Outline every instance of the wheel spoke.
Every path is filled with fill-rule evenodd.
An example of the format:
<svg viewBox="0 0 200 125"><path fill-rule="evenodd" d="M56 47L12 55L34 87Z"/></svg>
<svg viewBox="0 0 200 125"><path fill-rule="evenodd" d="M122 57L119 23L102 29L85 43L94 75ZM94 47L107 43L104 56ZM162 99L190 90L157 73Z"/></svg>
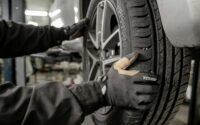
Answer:
<svg viewBox="0 0 200 125"><path fill-rule="evenodd" d="M102 1L99 5L98 3L96 15L97 16L96 19L96 40L99 44L101 40L102 27L102 23L103 11L103 3Z"/></svg>
<svg viewBox="0 0 200 125"><path fill-rule="evenodd" d="M97 62L93 62L92 66L90 70L88 80L91 81L89 80L94 80L98 71L99 64Z"/></svg>
<svg viewBox="0 0 200 125"><path fill-rule="evenodd" d="M109 65L109 67L114 63L120 59L120 56L116 56L116 57L108 59L103 61L103 68L102 66L103 70L103 74L105 75L107 71L106 70L107 68L105 67L108 67Z"/></svg>
<svg viewBox="0 0 200 125"><path fill-rule="evenodd" d="M119 32L120 32L118 28L115 32L110 35L102 45L102 49L105 50L106 49L116 47L114 46L120 42L119 39L120 35L119 37Z"/></svg>
<svg viewBox="0 0 200 125"><path fill-rule="evenodd" d="M102 19L102 30L101 41L102 43L105 42L105 41L109 35L110 34L111 34L110 28L111 22L110 23L112 15L114 14L112 10L108 4L108 3L106 0L104 3Z"/></svg>
<svg viewBox="0 0 200 125"><path fill-rule="evenodd" d="M105 0L104 5L104 6L102 18L102 31L101 42L104 42L105 36L107 33L108 35L108 28L110 28L105 26L109 24L108 22L107 24L108 12L108 8L109 10L107 2ZM107 27L107 31L106 29Z"/></svg>
<svg viewBox="0 0 200 125"><path fill-rule="evenodd" d="M97 56L94 54L96 54L95 51L90 52L92 51L90 50L91 51L87 50L87 52L89 56L92 60L94 62L99 62L99 60Z"/></svg>
<svg viewBox="0 0 200 125"><path fill-rule="evenodd" d="M98 58L93 54L95 53L93 53L88 50L87 51L87 52L89 56L92 60L90 63L92 63L91 67L90 68L88 79L89 80L94 80L98 71L99 66L99 62Z"/></svg>
<svg viewBox="0 0 200 125"><path fill-rule="evenodd" d="M120 59L120 56L116 56L116 57L108 59L103 61L103 65L112 65L112 64Z"/></svg>
<svg viewBox="0 0 200 125"><path fill-rule="evenodd" d="M99 44L96 40L96 38L93 33L89 32L88 35L89 33L89 37L93 45L96 49L99 49Z"/></svg>

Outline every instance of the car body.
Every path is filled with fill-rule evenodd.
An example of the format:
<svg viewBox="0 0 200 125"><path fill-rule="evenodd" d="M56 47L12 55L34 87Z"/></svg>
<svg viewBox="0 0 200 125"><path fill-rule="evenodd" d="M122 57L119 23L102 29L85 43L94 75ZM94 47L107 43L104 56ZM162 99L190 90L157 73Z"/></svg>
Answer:
<svg viewBox="0 0 200 125"><path fill-rule="evenodd" d="M200 18L199 14L200 10L200 1L198 0L157 0L157 1L159 8L162 21L166 34L173 45L177 47L200 47Z"/></svg>
<svg viewBox="0 0 200 125"><path fill-rule="evenodd" d="M198 16L198 15L200 11L200 1L198 0L175 0L177 1L171 0L157 0L164 29L167 36L172 44L177 47L199 47L200 45L200 16ZM70 25L78 21L83 17L86 15L87 10L90 0L73 0L75 1L67 0L56 0L53 5L51 9L51 12L55 11L59 9L61 10L61 13L51 19L52 22L59 18L62 19L64 26ZM65 48L77 51L82 52L82 46L81 41L82 43L83 39L78 39L74 41L68 41L63 44Z"/></svg>

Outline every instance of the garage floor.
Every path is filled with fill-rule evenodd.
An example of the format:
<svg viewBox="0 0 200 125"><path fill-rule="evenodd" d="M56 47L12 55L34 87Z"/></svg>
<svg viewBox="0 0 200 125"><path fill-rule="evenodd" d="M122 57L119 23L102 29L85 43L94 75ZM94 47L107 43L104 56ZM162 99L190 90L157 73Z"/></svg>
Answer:
<svg viewBox="0 0 200 125"><path fill-rule="evenodd" d="M188 110L189 110L188 106L184 105L182 106L181 107L179 111L175 117L174 120L173 119L169 125L187 125L188 115ZM94 125L90 117L87 117L85 121L82 125Z"/></svg>
<svg viewBox="0 0 200 125"><path fill-rule="evenodd" d="M188 117L189 107L185 105L183 105L180 109L179 111L172 122L171 123L170 125L187 125Z"/></svg>

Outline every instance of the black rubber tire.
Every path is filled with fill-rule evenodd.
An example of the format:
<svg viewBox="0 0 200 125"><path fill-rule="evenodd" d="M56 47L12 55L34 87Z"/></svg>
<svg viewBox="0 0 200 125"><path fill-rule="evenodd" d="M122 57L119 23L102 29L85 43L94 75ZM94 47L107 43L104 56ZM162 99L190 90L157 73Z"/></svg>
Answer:
<svg viewBox="0 0 200 125"><path fill-rule="evenodd" d="M133 69L147 70L155 73L159 75L160 92L156 100L154 106L150 110L146 111L136 111L130 110L130 111L114 108L114 110L108 114L104 115L99 114L98 112L94 114L93 119L96 125L162 125L167 125L174 116L178 110L183 101L185 96L185 92L188 84L189 79L190 65L191 57L189 51L185 49L176 48L172 46L166 37L164 33L158 8L156 0L107 0L112 3L116 10L119 20L122 42L123 40L122 47L123 55L129 54L134 51L138 52L142 55ZM98 3L103 0L91 0L88 10L87 17L90 18L92 14L93 14ZM88 73L87 64L88 60L86 51L84 51L84 66L85 76L86 78ZM87 44L85 41L84 48L87 48Z"/></svg>

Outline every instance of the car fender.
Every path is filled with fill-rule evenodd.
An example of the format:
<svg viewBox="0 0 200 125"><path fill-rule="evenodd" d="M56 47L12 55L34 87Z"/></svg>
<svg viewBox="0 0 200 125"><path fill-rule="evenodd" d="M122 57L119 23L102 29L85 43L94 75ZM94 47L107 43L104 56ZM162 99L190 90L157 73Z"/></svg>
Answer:
<svg viewBox="0 0 200 125"><path fill-rule="evenodd" d="M200 0L157 0L161 16L164 29L167 36L173 45L177 47L200 47L200 14L199 16L200 8Z"/></svg>

